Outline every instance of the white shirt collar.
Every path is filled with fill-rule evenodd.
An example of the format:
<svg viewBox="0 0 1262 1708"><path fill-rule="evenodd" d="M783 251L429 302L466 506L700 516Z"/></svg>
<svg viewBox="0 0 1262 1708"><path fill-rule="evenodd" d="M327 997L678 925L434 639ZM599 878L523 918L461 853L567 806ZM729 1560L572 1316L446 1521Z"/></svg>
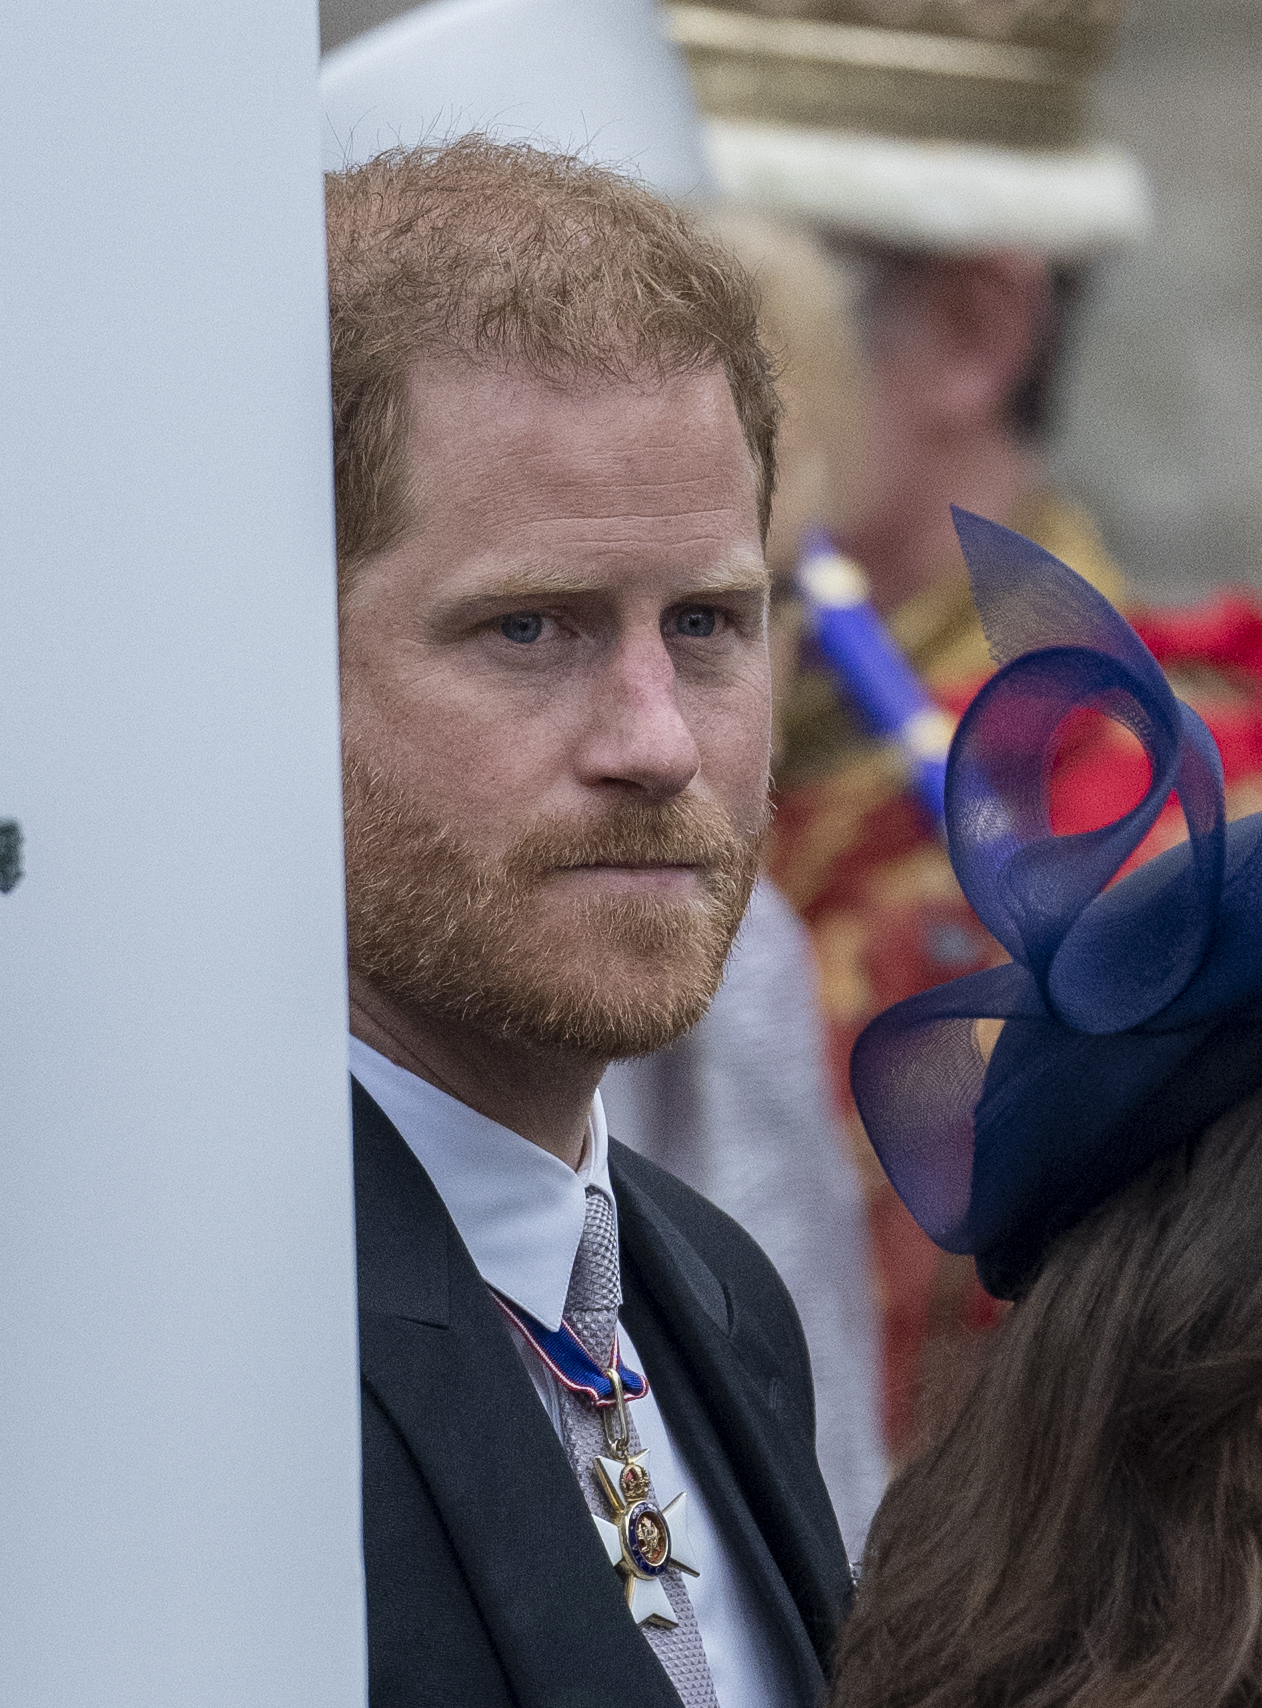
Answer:
<svg viewBox="0 0 1262 1708"><path fill-rule="evenodd" d="M482 1115L404 1069L352 1036L350 1040L350 1071L399 1131L432 1180L484 1280L553 1331L560 1324L571 1271L584 1224L586 1188L594 1184L614 1199L608 1172L608 1136L600 1093L594 1093L584 1160L577 1171L527 1139Z"/></svg>

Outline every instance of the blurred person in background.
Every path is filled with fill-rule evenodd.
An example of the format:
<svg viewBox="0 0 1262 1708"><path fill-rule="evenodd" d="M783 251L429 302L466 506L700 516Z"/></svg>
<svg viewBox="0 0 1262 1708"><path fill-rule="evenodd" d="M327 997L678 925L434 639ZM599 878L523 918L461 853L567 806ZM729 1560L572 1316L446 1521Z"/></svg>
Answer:
<svg viewBox="0 0 1262 1708"><path fill-rule="evenodd" d="M948 8L918 0L753 0L741 4L667 7L669 29L686 50L707 119L708 156L724 191L753 205L792 211L867 281L859 306L870 382L869 481L859 506L834 533L839 548L858 564L891 634L943 710L957 717L993 668L950 528L950 502L994 515L1032 537L1117 600L1126 590L1088 514L1050 481L1046 441L1074 308L1099 258L1137 240L1149 224L1144 174L1126 153L1084 140L1088 83L1106 52L1121 5L1043 0L1017 7L974 0ZM849 1050L866 1021L885 1004L1002 957L956 884L940 835L913 792L904 756L866 734L861 711L822 666L808 639L788 706L771 871L808 923L819 959L839 1106L858 1135L848 1077ZM879 1277L887 1443L898 1460L948 1412L999 1313L963 1263L934 1249L904 1210L860 1139L859 1148ZM1129 610L1142 634L1210 724L1224 753L1232 811L1250 810L1262 771L1262 614L1249 598L1224 597L1202 611ZM1146 782L1143 757L1114 726L1081 718L1066 735L1052 804L1060 830L1104 823L1132 803ZM1173 810L1154 828L1142 854L1154 853L1182 832Z"/></svg>
<svg viewBox="0 0 1262 1708"><path fill-rule="evenodd" d="M717 208L702 151L699 119L681 56L664 37L650 0L438 0L346 43L324 58L321 81L329 169L372 158L380 149L482 125L502 136L558 146L635 170L661 193L699 208L718 234L759 275L766 325L787 388L778 485L767 551L778 594L790 589L798 535L812 521L839 527L861 491L861 380L849 319L849 285L806 233L760 215ZM759 880L714 1009L674 1049L611 1068L601 1086L613 1135L681 1178L734 1218L770 1255L797 1305L813 1361L819 1463L847 1543L857 1553L886 1480L878 1396L879 1371L867 1228L856 1168L830 1101L813 949L799 918L769 882ZM796 639L793 603L773 595L773 658L781 676L790 674Z"/></svg>
<svg viewBox="0 0 1262 1708"><path fill-rule="evenodd" d="M1083 581L1020 537L966 514L959 521L981 617L1001 668L965 713L955 737L947 811L958 880L1013 960L899 1002L868 1025L853 1050L853 1087L878 1156L927 1236L969 1261L990 1293L1015 1303L955 1424L894 1483L873 1523L855 1613L841 1634L834 1708L1185 1708L1247 1708L1262 1697L1262 814L1228 823L1215 743L1126 623ZM1066 840L1050 831L1049 771L1064 720L1102 706L1140 733L1152 776L1130 812L1095 833ZM1175 790L1191 837L1116 885Z"/></svg>

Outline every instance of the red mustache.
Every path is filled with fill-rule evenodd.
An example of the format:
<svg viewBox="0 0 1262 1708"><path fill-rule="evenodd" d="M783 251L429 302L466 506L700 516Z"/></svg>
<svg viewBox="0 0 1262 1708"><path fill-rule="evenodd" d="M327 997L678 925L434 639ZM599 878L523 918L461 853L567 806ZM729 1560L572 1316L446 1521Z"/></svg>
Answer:
<svg viewBox="0 0 1262 1708"><path fill-rule="evenodd" d="M677 800L659 808L623 803L595 820L576 823L555 821L538 826L520 838L504 859L505 870L522 879L539 879L552 872L592 866L643 867L683 867L722 871L744 866L761 845L766 829L765 823L752 833L738 832L723 809L701 801Z"/></svg>

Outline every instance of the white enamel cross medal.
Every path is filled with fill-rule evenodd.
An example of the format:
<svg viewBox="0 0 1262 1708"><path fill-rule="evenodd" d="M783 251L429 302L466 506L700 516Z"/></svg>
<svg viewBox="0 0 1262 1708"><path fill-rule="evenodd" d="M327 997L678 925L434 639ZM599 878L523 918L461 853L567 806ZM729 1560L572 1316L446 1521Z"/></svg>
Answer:
<svg viewBox="0 0 1262 1708"><path fill-rule="evenodd" d="M606 1439L615 1458L598 1457L595 1462L596 1476L613 1510L613 1521L592 1515L609 1559L623 1577L627 1604L638 1625L651 1621L670 1628L678 1623L661 1579L673 1567L697 1577L699 1573L688 1542L685 1493L680 1493L662 1509L654 1503L647 1463L649 1451L629 1454L629 1431L622 1385L615 1369L608 1372L614 1384L615 1406L603 1413Z"/></svg>

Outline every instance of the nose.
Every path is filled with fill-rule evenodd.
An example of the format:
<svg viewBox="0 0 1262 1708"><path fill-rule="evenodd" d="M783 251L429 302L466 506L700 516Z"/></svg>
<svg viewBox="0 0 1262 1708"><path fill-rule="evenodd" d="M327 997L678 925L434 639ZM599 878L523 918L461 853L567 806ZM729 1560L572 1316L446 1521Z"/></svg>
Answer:
<svg viewBox="0 0 1262 1708"><path fill-rule="evenodd" d="M700 751L679 703L674 663L659 631L624 636L604 667L593 678L588 721L578 758L579 777L589 787L621 790L648 803L667 801L685 790L700 770Z"/></svg>

